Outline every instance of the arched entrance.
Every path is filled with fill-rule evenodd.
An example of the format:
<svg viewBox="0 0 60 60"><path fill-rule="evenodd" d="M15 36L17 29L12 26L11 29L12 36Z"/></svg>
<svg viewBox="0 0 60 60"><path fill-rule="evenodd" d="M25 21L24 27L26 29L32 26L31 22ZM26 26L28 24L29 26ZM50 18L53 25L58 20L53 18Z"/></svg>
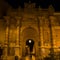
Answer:
<svg viewBox="0 0 60 60"><path fill-rule="evenodd" d="M32 27L28 27L26 28L22 31L22 40L23 38L22 43L22 53L23 57L24 57L30 53L31 51L32 53L33 54L37 56L38 54L38 45L39 37L39 33L36 31L37 30Z"/></svg>

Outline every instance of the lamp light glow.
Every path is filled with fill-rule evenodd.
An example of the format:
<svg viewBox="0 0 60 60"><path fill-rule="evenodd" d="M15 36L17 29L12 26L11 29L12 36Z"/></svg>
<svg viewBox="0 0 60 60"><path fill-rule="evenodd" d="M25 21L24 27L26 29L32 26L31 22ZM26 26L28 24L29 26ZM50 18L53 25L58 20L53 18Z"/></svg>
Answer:
<svg viewBox="0 0 60 60"><path fill-rule="evenodd" d="M29 40L29 43L31 43L31 40Z"/></svg>

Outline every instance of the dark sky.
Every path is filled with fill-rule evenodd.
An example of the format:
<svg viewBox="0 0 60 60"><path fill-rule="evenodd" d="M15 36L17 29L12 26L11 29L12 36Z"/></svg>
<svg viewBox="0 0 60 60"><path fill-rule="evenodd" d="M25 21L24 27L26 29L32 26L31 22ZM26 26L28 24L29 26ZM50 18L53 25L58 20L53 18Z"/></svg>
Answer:
<svg viewBox="0 0 60 60"><path fill-rule="evenodd" d="M32 4L34 1L36 3L36 7L39 7L39 5L43 8L48 8L48 7L51 3L52 5L55 9L55 11L60 11L60 0L30 0ZM28 4L29 0L5 0L14 8L18 8L20 5L23 9L24 5L24 2L27 2Z"/></svg>

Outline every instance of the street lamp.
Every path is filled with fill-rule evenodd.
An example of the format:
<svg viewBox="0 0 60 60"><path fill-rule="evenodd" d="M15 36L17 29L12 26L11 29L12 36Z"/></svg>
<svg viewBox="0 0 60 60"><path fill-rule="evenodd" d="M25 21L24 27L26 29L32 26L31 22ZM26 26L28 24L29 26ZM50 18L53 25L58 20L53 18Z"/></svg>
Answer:
<svg viewBox="0 0 60 60"><path fill-rule="evenodd" d="M31 40L29 40L29 43L31 43Z"/></svg>

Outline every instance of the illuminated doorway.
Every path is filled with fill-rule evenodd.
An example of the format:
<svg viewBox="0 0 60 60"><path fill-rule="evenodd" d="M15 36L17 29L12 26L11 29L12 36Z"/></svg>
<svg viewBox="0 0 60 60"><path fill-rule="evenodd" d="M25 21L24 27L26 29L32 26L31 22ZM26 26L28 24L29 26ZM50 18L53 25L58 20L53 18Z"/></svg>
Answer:
<svg viewBox="0 0 60 60"><path fill-rule="evenodd" d="M30 52L34 51L33 50L34 42L32 39L28 39L26 42L26 46L28 46Z"/></svg>
<svg viewBox="0 0 60 60"><path fill-rule="evenodd" d="M34 49L34 40L30 39L29 38L26 42L26 49L29 49L25 51L28 52L26 60L27 59L34 59L35 60L34 54L36 53L33 53Z"/></svg>

